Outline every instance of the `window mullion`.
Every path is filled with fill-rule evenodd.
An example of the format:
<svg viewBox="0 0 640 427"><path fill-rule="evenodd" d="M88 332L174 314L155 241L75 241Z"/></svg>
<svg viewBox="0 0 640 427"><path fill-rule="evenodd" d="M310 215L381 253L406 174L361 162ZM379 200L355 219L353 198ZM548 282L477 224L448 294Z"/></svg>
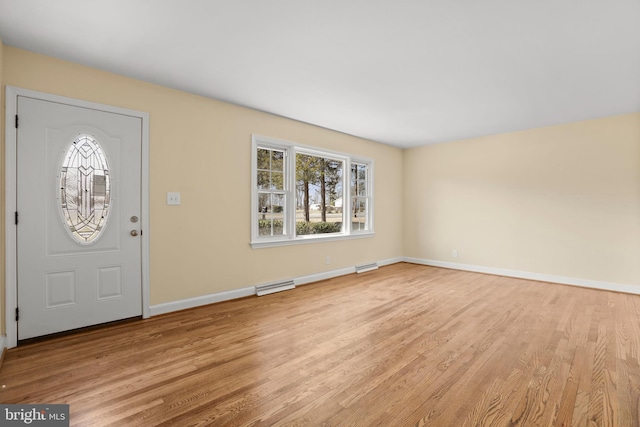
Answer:
<svg viewBox="0 0 640 427"><path fill-rule="evenodd" d="M345 161L345 170L343 174L343 206L342 213L343 217L344 233L349 235L352 231L351 216L352 197L351 192L351 161L348 157Z"/></svg>

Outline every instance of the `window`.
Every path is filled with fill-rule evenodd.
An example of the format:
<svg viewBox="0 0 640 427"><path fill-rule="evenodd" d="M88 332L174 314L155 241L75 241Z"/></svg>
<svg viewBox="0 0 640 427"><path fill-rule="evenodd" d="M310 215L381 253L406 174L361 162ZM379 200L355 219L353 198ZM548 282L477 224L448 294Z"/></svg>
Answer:
<svg viewBox="0 0 640 427"><path fill-rule="evenodd" d="M359 231L366 231L368 226L367 215L370 202L370 197L368 189L369 185L368 168L368 164L356 163L352 163L351 168L351 183L350 187L351 195L352 230Z"/></svg>
<svg viewBox="0 0 640 427"><path fill-rule="evenodd" d="M254 135L252 154L252 236L251 243L253 247L259 247L327 240L372 236L373 232L373 160L307 147L287 142Z"/></svg>
<svg viewBox="0 0 640 427"><path fill-rule="evenodd" d="M342 195L344 162L343 159L334 158L297 152L296 157L296 235L343 233Z"/></svg>
<svg viewBox="0 0 640 427"><path fill-rule="evenodd" d="M257 151L257 180L259 215L258 223L259 236L279 236L285 234L284 222L286 205L286 193L284 189L284 166L285 152L281 150L265 148L259 148Z"/></svg>

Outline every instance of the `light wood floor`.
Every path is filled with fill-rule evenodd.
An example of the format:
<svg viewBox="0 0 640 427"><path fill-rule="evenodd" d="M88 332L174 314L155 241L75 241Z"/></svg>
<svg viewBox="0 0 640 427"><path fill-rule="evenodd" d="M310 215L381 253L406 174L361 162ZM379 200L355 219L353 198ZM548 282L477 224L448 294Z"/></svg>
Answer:
<svg viewBox="0 0 640 427"><path fill-rule="evenodd" d="M28 345L8 351L0 372L0 403L70 403L71 425L162 426L230 425L373 426L637 426L640 415L640 297L629 295L407 264L395 264L373 272L328 280L282 293L227 302Z"/></svg>

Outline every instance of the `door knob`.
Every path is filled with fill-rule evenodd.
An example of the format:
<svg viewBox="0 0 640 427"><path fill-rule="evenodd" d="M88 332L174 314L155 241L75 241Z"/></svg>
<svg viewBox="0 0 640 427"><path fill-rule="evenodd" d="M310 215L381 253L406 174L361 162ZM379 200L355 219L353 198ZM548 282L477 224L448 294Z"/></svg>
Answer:
<svg viewBox="0 0 640 427"><path fill-rule="evenodd" d="M131 230L130 235L136 237L134 236L138 236L138 231L136 230Z"/></svg>

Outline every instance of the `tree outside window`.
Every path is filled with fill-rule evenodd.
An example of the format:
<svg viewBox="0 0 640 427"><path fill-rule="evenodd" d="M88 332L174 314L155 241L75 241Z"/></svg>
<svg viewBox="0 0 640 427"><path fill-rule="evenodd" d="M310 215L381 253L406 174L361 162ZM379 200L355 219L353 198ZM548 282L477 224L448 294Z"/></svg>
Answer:
<svg viewBox="0 0 640 427"><path fill-rule="evenodd" d="M337 233L342 231L343 219L341 202L336 207L336 202L342 200L342 180L344 165L343 161L330 158L297 153L296 158L296 187L297 191L296 204L296 234L301 235L331 233Z"/></svg>

